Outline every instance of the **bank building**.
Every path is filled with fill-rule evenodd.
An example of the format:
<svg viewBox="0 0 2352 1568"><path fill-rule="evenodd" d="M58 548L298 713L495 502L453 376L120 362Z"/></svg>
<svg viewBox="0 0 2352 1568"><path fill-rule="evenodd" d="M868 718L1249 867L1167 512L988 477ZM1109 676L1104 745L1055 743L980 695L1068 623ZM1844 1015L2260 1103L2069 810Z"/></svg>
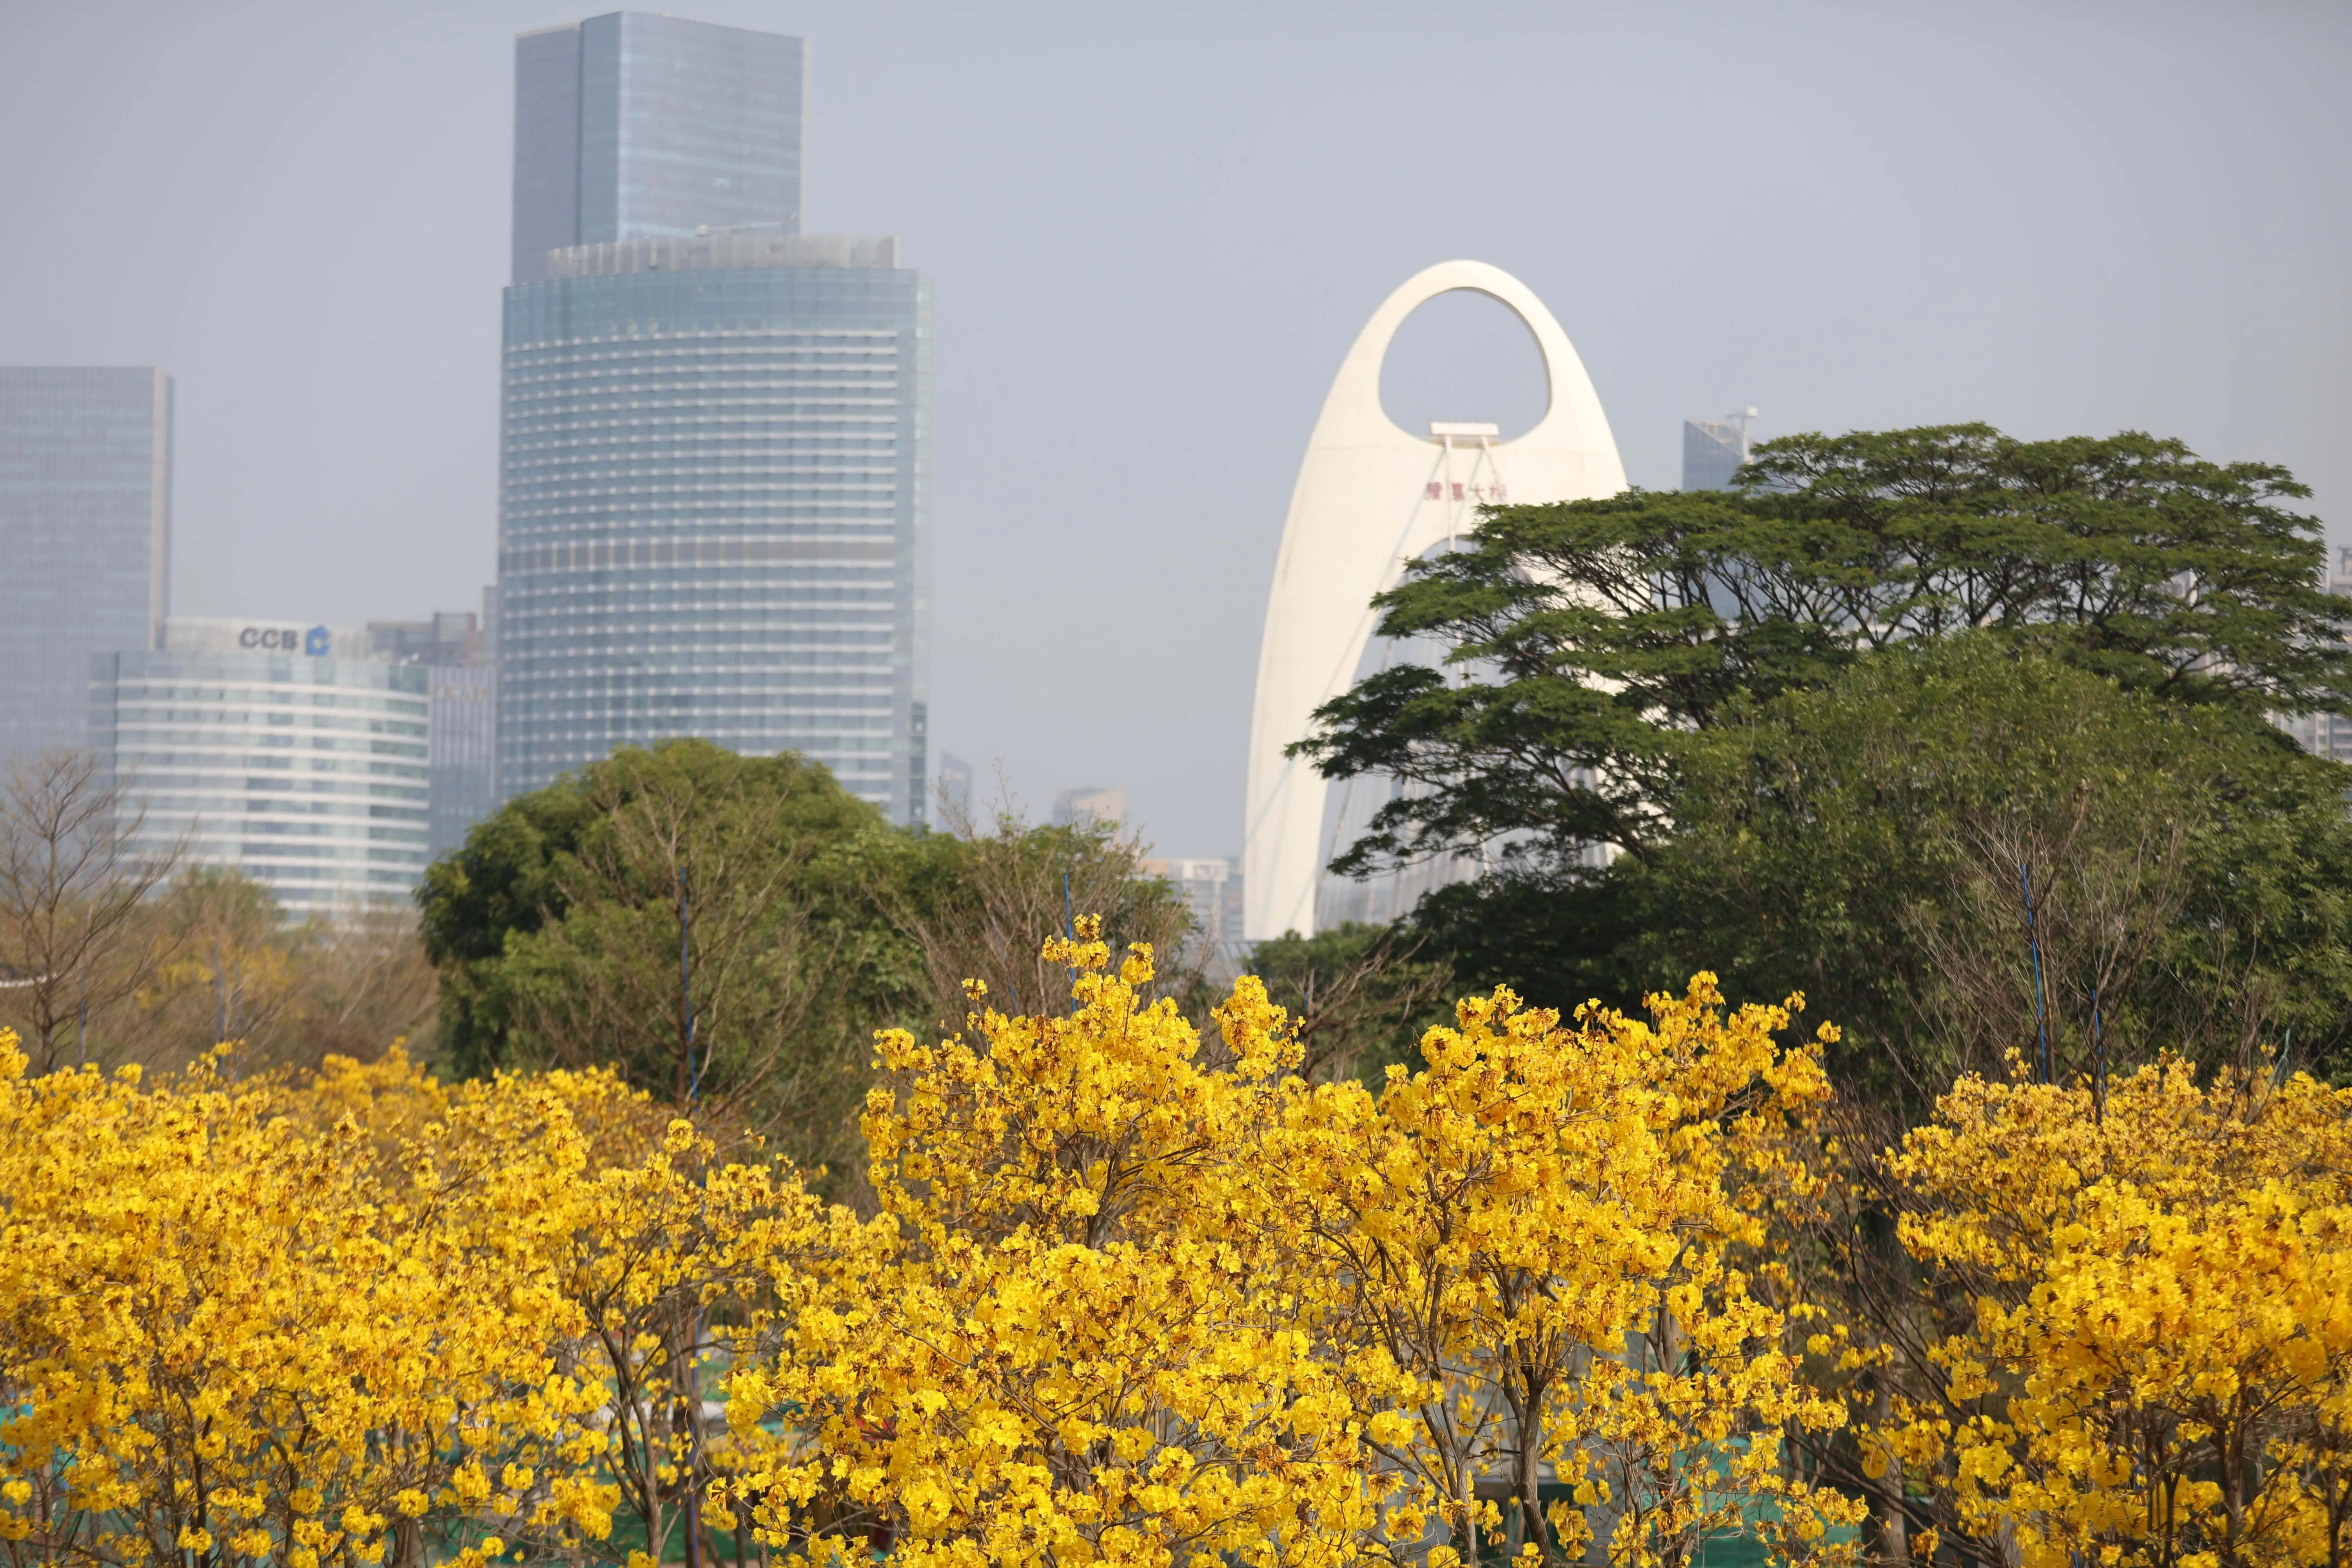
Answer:
<svg viewBox="0 0 2352 1568"><path fill-rule="evenodd" d="M176 852L184 864L229 867L266 887L290 918L327 915L369 903L408 900L428 859L428 691L425 668L374 658L366 630L302 622L167 617L157 648L90 657L89 740L110 777L125 784L140 810L131 848L142 857Z"/></svg>

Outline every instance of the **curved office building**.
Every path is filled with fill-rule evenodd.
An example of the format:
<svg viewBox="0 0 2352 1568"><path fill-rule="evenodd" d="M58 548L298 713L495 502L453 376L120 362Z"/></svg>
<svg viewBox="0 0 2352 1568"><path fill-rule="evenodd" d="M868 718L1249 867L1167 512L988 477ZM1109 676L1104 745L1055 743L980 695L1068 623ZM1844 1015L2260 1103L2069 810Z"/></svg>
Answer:
<svg viewBox="0 0 2352 1568"><path fill-rule="evenodd" d="M576 246L550 253L546 279L509 288L505 309L499 606L499 790L504 797L539 787L624 745L695 735L745 753L801 752L826 765L847 789L906 822L924 816L923 559L928 396L928 290L917 272L897 266L896 241L740 231Z"/></svg>
<svg viewBox="0 0 2352 1568"><path fill-rule="evenodd" d="M1343 361L1309 440L1286 521L1264 627L1247 763L1244 871L1245 935L1251 942L1318 930L1322 868L1352 842L1375 802L1342 802L1308 761L1286 755L1286 747L1307 735L1313 711L1378 666L1371 597L1399 581L1406 560L1443 547L1475 523L1477 506L1607 497L1625 489L1624 474L1604 413L1579 356L1557 321L1524 282L1488 264L1458 260L1433 266L1410 279L1379 306ZM1549 407L1533 429L1505 442L1492 425L1435 424L1425 436L1398 428L1380 405L1381 369L1391 339L1414 308L1454 289L1485 294L1509 309L1529 331L1545 365ZM1395 897L1382 909L1336 907L1322 910L1332 921L1397 913Z"/></svg>
<svg viewBox="0 0 2352 1568"><path fill-rule="evenodd" d="M143 855L177 847L189 864L233 867L268 888L289 915L326 914L358 902L408 899L427 864L427 692L425 668L371 659L364 632L290 623L173 619L164 622L162 649L99 655L90 659L91 741L113 775L128 784L145 813L132 844Z"/></svg>

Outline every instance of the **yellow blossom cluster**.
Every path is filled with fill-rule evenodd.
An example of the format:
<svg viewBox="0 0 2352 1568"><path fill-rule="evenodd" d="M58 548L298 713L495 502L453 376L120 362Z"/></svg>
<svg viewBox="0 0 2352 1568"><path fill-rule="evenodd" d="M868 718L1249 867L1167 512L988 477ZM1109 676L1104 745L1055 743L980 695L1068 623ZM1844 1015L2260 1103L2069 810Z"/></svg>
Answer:
<svg viewBox="0 0 2352 1568"><path fill-rule="evenodd" d="M369 1066L333 1058L310 1080L228 1081L216 1057L184 1077L148 1085L135 1069L26 1075L25 1058L0 1034L0 1562L236 1564L454 1563L466 1568L514 1551L580 1551L613 1537L616 1508L635 1513L643 1540L667 1540L690 1489L700 1392L690 1373L709 1342L708 1301L733 1298L733 1279L789 1254L821 1210L791 1175L762 1165L717 1167L711 1139L604 1073L555 1073L444 1087L396 1051Z"/></svg>
<svg viewBox="0 0 2352 1568"><path fill-rule="evenodd" d="M133 1069L28 1077L14 1042L0 1037L0 1191L6 1194L0 1277L0 1549L17 1561L174 1562L371 1563L436 1503L462 1503L482 1524L467 1552L475 1563L499 1550L498 1523L529 1524L603 1507L597 1489L532 1488L538 1474L578 1466L593 1447L597 1387L555 1373L547 1349L575 1320L540 1245L583 1161L551 1088L507 1082L461 1098L434 1090L395 1060L384 1070L331 1064L318 1102L371 1097L367 1077L405 1084L424 1120L412 1138L373 1138L356 1117L304 1118L278 1083L232 1086L209 1063L186 1079L151 1092Z"/></svg>
<svg viewBox="0 0 2352 1568"><path fill-rule="evenodd" d="M2352 1093L2301 1077L2225 1073L2200 1088L2185 1065L2146 1067L2095 1099L2091 1088L1963 1080L1941 1101L1936 1123L1913 1131L1889 1163L1909 1194L1899 1234L1909 1252L1975 1300L1974 1322L1931 1348L1944 1397L1903 1406L1874 1437L1882 1458L1949 1491L1962 1532L2007 1542L2025 1568L2343 1563L2352 1544Z"/></svg>
<svg viewBox="0 0 2352 1568"><path fill-rule="evenodd" d="M879 1215L835 1246L823 1280L779 1269L778 1290L802 1292L786 1331L730 1378L734 1466L717 1496L797 1563L840 1564L880 1548L916 1568L1465 1562L1497 1522L1496 1494L1523 1499L1521 1550L1556 1562L1580 1556L1595 1518L1613 1563L1676 1563L1762 1495L1790 1556L1823 1555L1853 1505L1783 1480L1773 1436L1786 1421L1835 1424L1842 1410L1801 1388L1779 1314L1750 1294L1733 1252L1760 1240L1757 1192L1787 1177L1780 1129L1826 1093L1811 1047L1782 1048L1782 1010L1725 1012L1708 977L1641 1022L1595 1009L1569 1023L1497 991L1424 1041L1425 1070L1393 1073L1384 1090L1300 1081L1289 1022L1254 979L1239 982L1206 1044L1171 1002L1142 1003L1151 954L1139 948L1118 964L1087 924L1046 953L1077 976L1068 1015L1015 1018L978 1005L970 1036L932 1045L888 1033L865 1122ZM1547 1483L1571 1494L1538 1515Z"/></svg>
<svg viewBox="0 0 2352 1568"><path fill-rule="evenodd" d="M165 1081L79 1070L33 1076L13 1044L0 1045L0 1561L231 1568L672 1561L714 1529L756 1535L765 1562L828 1568L886 1553L907 1568L1338 1568L1338 1564L1685 1563L1711 1535L1756 1529L1786 1561L1849 1561L1856 1504L1805 1482L1784 1456L1784 1434L1834 1428L1844 1409L1802 1376L1769 1220L1824 1179L1804 1150L1828 1088L1788 1008L1726 1006L1707 975L1633 1018L1593 1006L1565 1018L1500 992L1465 1001L1382 1086L1305 1081L1294 1021L1244 978L1202 1030L1150 988L1150 950L1115 957L1087 921L1045 953L1073 975L1067 1011L1007 1016L976 986L968 1032L945 1041L878 1035L863 1204L823 1205L788 1165L593 1071L441 1084L403 1056L236 1082L221 1055Z"/></svg>

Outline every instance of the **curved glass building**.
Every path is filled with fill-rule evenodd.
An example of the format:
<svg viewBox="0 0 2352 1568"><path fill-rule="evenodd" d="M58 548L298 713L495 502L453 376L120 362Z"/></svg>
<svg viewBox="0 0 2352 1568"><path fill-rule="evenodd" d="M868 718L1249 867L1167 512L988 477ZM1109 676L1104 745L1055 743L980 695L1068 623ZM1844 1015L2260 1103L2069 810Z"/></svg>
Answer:
<svg viewBox="0 0 2352 1568"><path fill-rule="evenodd" d="M142 856L178 847L188 864L233 867L268 888L288 913L299 917L376 900L407 900L428 860L427 688L425 668L372 659L365 633L320 625L174 618L165 621L162 649L98 655L90 659L90 737L113 776L128 782L145 812L132 846Z"/></svg>
<svg viewBox="0 0 2352 1568"><path fill-rule="evenodd" d="M549 254L546 279L509 287L505 299L499 613L499 793L530 791L621 746L691 734L746 753L801 752L826 765L848 790L908 822L925 816L924 657L929 304L924 280L898 264L896 241L738 231L568 247Z"/></svg>

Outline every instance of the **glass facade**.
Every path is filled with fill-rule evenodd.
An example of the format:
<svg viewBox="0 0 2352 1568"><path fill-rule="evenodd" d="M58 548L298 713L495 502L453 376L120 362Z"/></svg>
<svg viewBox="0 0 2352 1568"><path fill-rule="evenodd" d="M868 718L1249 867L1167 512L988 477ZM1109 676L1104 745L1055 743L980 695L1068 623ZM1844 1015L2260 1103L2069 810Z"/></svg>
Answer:
<svg viewBox="0 0 2352 1568"><path fill-rule="evenodd" d="M233 867L268 887L290 915L325 914L357 901L409 898L428 860L427 679L425 668L335 654L366 646L362 634L295 629L293 641L240 642L256 623L173 622L167 625L163 650L102 654L88 661L90 735L113 776L127 781L146 812L133 847L151 856L179 843L189 863ZM325 647L328 657L310 657L302 647Z"/></svg>
<svg viewBox="0 0 2352 1568"><path fill-rule="evenodd" d="M798 38L655 15L620 12L518 37L512 281L542 279L550 250L652 236L689 237L706 229L761 228L797 234L803 205L806 51Z"/></svg>
<svg viewBox="0 0 2352 1568"><path fill-rule="evenodd" d="M1248 947L1243 937L1243 881L1239 863L1226 857L1143 860L1140 868L1146 875L1167 879L1192 921L1190 941L1197 950L1188 956L1205 962L1213 983L1227 984L1247 962Z"/></svg>
<svg viewBox="0 0 2352 1568"><path fill-rule="evenodd" d="M13 753L88 743L88 670L93 654L154 647L167 607L173 389L171 377L152 368L0 367L0 760Z"/></svg>
<svg viewBox="0 0 2352 1568"><path fill-rule="evenodd" d="M2304 715L2280 718L2277 721L2307 750L2339 762L2352 763L2352 719L2325 711ZM2326 586L2330 593L2352 597L2352 547L2339 549L2336 570L2326 577Z"/></svg>
<svg viewBox="0 0 2352 1568"><path fill-rule="evenodd" d="M803 752L899 822L926 817L923 702L929 372L929 290L887 240L718 236L583 247L551 258L552 278L506 290L499 607L499 790L503 797L537 788L624 745L691 734L745 753Z"/></svg>
<svg viewBox="0 0 2352 1568"><path fill-rule="evenodd" d="M485 628L473 612L440 612L425 621L370 623L368 631L373 658L425 667L428 698L429 855L436 859L461 847L469 829L495 810L495 680Z"/></svg>
<svg viewBox="0 0 2352 1568"><path fill-rule="evenodd" d="M1681 489L1687 491L1728 489L1733 477L1746 460L1749 450L1745 423L1685 421L1684 425L1684 444Z"/></svg>

